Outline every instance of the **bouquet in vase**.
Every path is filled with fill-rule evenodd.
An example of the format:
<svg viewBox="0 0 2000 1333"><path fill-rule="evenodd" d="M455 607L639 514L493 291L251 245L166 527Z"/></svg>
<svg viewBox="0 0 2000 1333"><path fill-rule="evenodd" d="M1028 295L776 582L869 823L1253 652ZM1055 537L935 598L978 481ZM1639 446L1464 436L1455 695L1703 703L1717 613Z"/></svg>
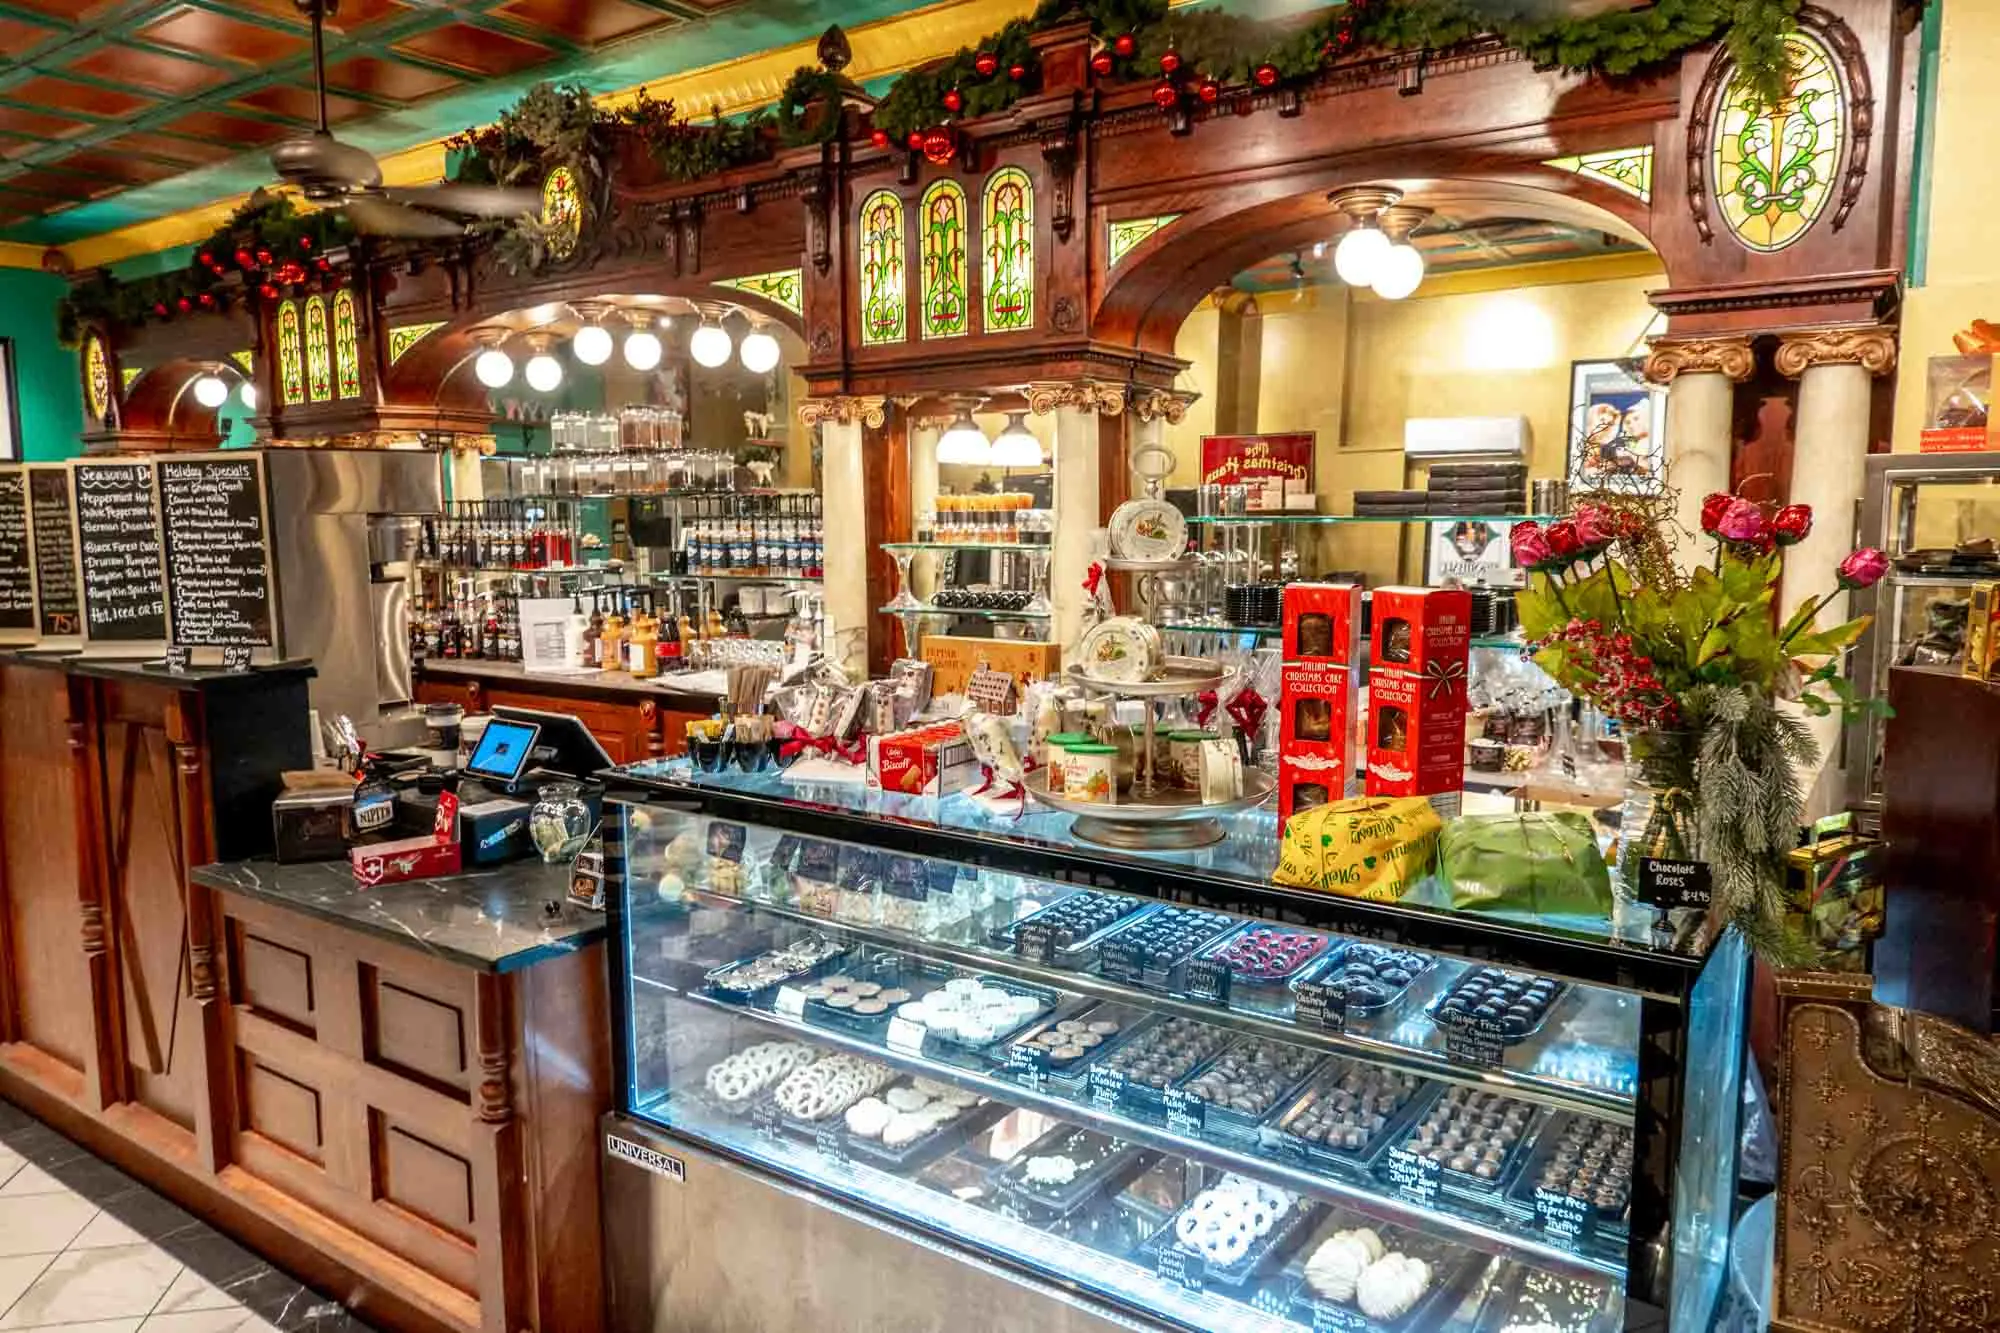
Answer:
<svg viewBox="0 0 2000 1333"><path fill-rule="evenodd" d="M1517 524L1510 533L1516 565L1532 573L1518 609L1534 660L1558 682L1622 724L1633 782L1619 848L1619 894L1631 898L1643 858L1707 862L1712 876L1713 910L1693 925L1698 933L1736 924L1764 956L1791 966L1811 962L1812 947L1784 928L1781 906L1785 854L1794 846L1806 796L1801 776L1817 771L1820 746L1799 712L1844 718L1882 706L1859 698L1840 670L1841 656L1869 626L1866 616L1823 628L1819 614L1840 595L1878 582L1888 567L1880 550L1852 551L1832 573L1833 587L1808 599L1781 622L1775 602L1788 550L1809 535L1814 517L1807 506L1766 507L1740 496L1717 492L1704 502L1700 524L1712 544L1712 560L1689 570L1676 565L1668 524L1646 500L1586 499L1560 522Z"/></svg>

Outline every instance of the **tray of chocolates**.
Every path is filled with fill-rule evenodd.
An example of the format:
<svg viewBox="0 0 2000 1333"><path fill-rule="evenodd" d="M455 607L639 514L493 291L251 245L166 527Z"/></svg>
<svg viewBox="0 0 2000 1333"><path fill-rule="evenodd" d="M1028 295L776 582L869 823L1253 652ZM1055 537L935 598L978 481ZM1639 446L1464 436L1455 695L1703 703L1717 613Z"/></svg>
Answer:
<svg viewBox="0 0 2000 1333"><path fill-rule="evenodd" d="M1324 1206L1280 1187L1229 1172L1193 1197L1143 1245L1136 1259L1151 1262L1162 1276L1199 1290L1217 1284L1239 1288L1280 1267L1311 1232Z"/></svg>
<svg viewBox="0 0 2000 1333"><path fill-rule="evenodd" d="M1616 1248L1623 1251L1630 1205L1633 1147L1631 1126L1565 1111L1551 1119L1536 1140L1524 1168L1508 1194L1521 1209L1535 1213L1544 1232L1586 1249L1599 1234L1615 1238Z"/></svg>
<svg viewBox="0 0 2000 1333"><path fill-rule="evenodd" d="M1255 1035L1242 1037L1174 1086L1190 1120L1198 1119L1207 1135L1229 1138L1254 1139L1261 1123L1276 1109L1287 1103L1320 1067L1325 1057L1320 1051Z"/></svg>
<svg viewBox="0 0 2000 1333"><path fill-rule="evenodd" d="M1198 951L1187 965L1186 990L1194 997L1238 1008L1283 1014L1290 1013L1292 1000L1288 985L1321 960L1334 944L1330 936L1300 928L1253 921Z"/></svg>
<svg viewBox="0 0 2000 1333"><path fill-rule="evenodd" d="M1451 1317L1485 1265L1481 1255L1419 1231L1384 1224L1338 1209L1285 1270L1289 1286L1287 1314L1292 1321L1314 1330L1339 1330L1343 1333L1408 1333L1451 1326Z"/></svg>
<svg viewBox="0 0 2000 1333"><path fill-rule="evenodd" d="M1345 1012L1351 1016L1369 1018L1390 1008L1403 999L1413 985L1435 968L1436 958L1425 953L1360 942L1344 942L1331 951L1319 968L1298 979L1328 988L1338 986L1345 996Z"/></svg>
<svg viewBox="0 0 2000 1333"><path fill-rule="evenodd" d="M1228 1046L1233 1034L1225 1029L1183 1016L1154 1017L1111 1052L1095 1060L1088 1072L1090 1098L1094 1104L1157 1120L1185 1107L1186 1099L1176 1086ZM1168 1092L1174 1092L1174 1107L1168 1104Z"/></svg>
<svg viewBox="0 0 2000 1333"><path fill-rule="evenodd" d="M1084 888L994 931L992 942L1034 961L1071 970L1086 970L1097 962L1099 942L1125 924L1152 914L1160 905L1150 900Z"/></svg>
<svg viewBox="0 0 2000 1333"><path fill-rule="evenodd" d="M846 959L840 970L795 986L804 998L803 1017L811 1025L837 1028L867 1037L878 1037L886 1030L889 1020L904 1004L925 999L947 983L954 973L947 967L925 963L894 953L882 951L865 953ZM780 991L775 1003L785 1004L787 993Z"/></svg>
<svg viewBox="0 0 2000 1333"><path fill-rule="evenodd" d="M1044 1080L1066 1091L1073 1091L1086 1083L1089 1066L1135 1033L1148 1016L1144 1011L1113 1003L1101 1003L1067 1017L1050 1019L1012 1039L998 1055L1009 1072L1028 1082Z"/></svg>
<svg viewBox="0 0 2000 1333"><path fill-rule="evenodd" d="M704 978L707 991L717 998L736 1003L748 1003L775 990L779 986L814 974L847 952L846 946L826 937L808 934L782 948L768 950L709 971Z"/></svg>
<svg viewBox="0 0 2000 1333"><path fill-rule="evenodd" d="M1509 1047L1527 1040L1539 1032L1568 989L1567 983L1483 965L1469 968L1426 1011L1439 1028L1475 1035Z"/></svg>
<svg viewBox="0 0 2000 1333"><path fill-rule="evenodd" d="M1239 919L1224 913L1183 906L1161 905L1158 910L1128 921L1098 943L1099 970L1106 977L1167 992L1178 992L1185 988L1185 966L1198 950L1240 925Z"/></svg>
<svg viewBox="0 0 2000 1333"><path fill-rule="evenodd" d="M1336 1056L1259 1136L1264 1150L1273 1155L1332 1167L1344 1173L1365 1173L1379 1152L1403 1135L1441 1090L1441 1086L1409 1073Z"/></svg>
<svg viewBox="0 0 2000 1333"><path fill-rule="evenodd" d="M1438 1188L1478 1202L1518 1211L1505 1197L1526 1161L1540 1113L1534 1105L1481 1089L1454 1085L1430 1102L1398 1141L1385 1149L1377 1159L1376 1170L1397 1181L1400 1167L1413 1158L1435 1163Z"/></svg>
<svg viewBox="0 0 2000 1333"><path fill-rule="evenodd" d="M1060 1123L995 1171L992 1182L1001 1199L1001 1212L1043 1224L1067 1216L1101 1193L1116 1191L1157 1160L1157 1155L1097 1130Z"/></svg>

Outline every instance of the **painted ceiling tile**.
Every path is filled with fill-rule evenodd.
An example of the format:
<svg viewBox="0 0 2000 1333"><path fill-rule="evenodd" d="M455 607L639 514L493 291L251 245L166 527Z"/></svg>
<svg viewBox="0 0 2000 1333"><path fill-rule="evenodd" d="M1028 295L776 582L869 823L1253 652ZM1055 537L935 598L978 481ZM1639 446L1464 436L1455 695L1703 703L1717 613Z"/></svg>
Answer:
<svg viewBox="0 0 2000 1333"><path fill-rule="evenodd" d="M99 150L88 150L73 154L56 164L57 169L75 171L128 184L142 184L160 180L180 173L182 167L145 158Z"/></svg>
<svg viewBox="0 0 2000 1333"><path fill-rule="evenodd" d="M244 150L242 145L198 141L173 135L136 132L107 141L103 146L108 152L131 153L170 160L192 166L208 164L234 156Z"/></svg>
<svg viewBox="0 0 2000 1333"><path fill-rule="evenodd" d="M109 83L131 86L171 96L187 96L204 91L235 76L230 70L132 46L114 44L106 46L75 61L68 68L70 72Z"/></svg>
<svg viewBox="0 0 2000 1333"><path fill-rule="evenodd" d="M397 102L416 101L460 86L461 81L447 74L405 63L372 56L357 56L328 67L328 87Z"/></svg>
<svg viewBox="0 0 2000 1333"><path fill-rule="evenodd" d="M235 99L230 105L287 118L309 126L316 121L318 112L315 94L310 86L275 84ZM327 117L330 123L339 124L369 114L372 109L368 104L330 93L327 97Z"/></svg>
<svg viewBox="0 0 2000 1333"><path fill-rule="evenodd" d="M645 28L678 21L675 16L626 0L596 0L590 4L579 4L571 0L514 0L500 6L496 13L500 16L545 30L563 39L583 45L595 45L624 37Z"/></svg>
<svg viewBox="0 0 2000 1333"><path fill-rule="evenodd" d="M111 8L117 0L10 0L16 7L70 21L80 22L94 17L101 11Z"/></svg>
<svg viewBox="0 0 2000 1333"><path fill-rule="evenodd" d="M328 28L343 33L352 32L389 17L406 14L409 10L397 0L341 0L338 14L327 21ZM257 11L275 17L303 23L298 6L291 0L237 0L232 7Z"/></svg>
<svg viewBox="0 0 2000 1333"><path fill-rule="evenodd" d="M550 48L464 23L454 23L399 42L396 49L401 52L474 72L489 77L504 76L532 67L551 58L554 54Z"/></svg>
<svg viewBox="0 0 2000 1333"><path fill-rule="evenodd" d="M283 31L265 24L248 22L190 5L182 7L160 21L141 29L139 35L147 40L189 51L218 55L250 65L265 65L304 53L309 50L309 39L302 31Z"/></svg>
<svg viewBox="0 0 2000 1333"><path fill-rule="evenodd" d="M9 87L6 95L13 100L40 108L106 118L123 118L154 105L154 99L131 92L42 75Z"/></svg>
<svg viewBox="0 0 2000 1333"><path fill-rule="evenodd" d="M245 117L212 111L197 111L162 126L164 131L212 140L232 147L235 152L270 144L291 136L295 132L284 126Z"/></svg>
<svg viewBox="0 0 2000 1333"><path fill-rule="evenodd" d="M38 168L5 179L4 186L12 190L42 195L54 200L69 202L79 201L115 191L120 188L116 182L53 168Z"/></svg>
<svg viewBox="0 0 2000 1333"><path fill-rule="evenodd" d="M0 132L14 133L40 139L65 139L87 132L91 127L87 122L52 115L23 107L0 105Z"/></svg>
<svg viewBox="0 0 2000 1333"><path fill-rule="evenodd" d="M7 15L0 15L0 51L5 51L11 57L17 58L27 53L29 49L57 35L58 30Z"/></svg>

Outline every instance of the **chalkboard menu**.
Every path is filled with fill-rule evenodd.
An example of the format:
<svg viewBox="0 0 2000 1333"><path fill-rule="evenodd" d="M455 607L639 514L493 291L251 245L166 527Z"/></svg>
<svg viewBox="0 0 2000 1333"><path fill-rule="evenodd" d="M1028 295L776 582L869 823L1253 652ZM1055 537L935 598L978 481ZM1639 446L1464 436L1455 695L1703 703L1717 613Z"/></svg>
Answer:
<svg viewBox="0 0 2000 1333"><path fill-rule="evenodd" d="M66 465L31 466L27 468L30 512L35 558L35 584L39 605L40 635L45 638L73 637L82 634L74 534L72 527L70 477Z"/></svg>
<svg viewBox="0 0 2000 1333"><path fill-rule="evenodd" d="M237 453L156 461L173 642L191 646L267 646L273 643L273 620L261 459L255 453Z"/></svg>
<svg viewBox="0 0 2000 1333"><path fill-rule="evenodd" d="M0 632L32 635L36 628L34 590L25 473L20 467L0 467Z"/></svg>
<svg viewBox="0 0 2000 1333"><path fill-rule="evenodd" d="M167 631L162 549L153 493L153 465L149 462L77 462L72 467L79 561L86 635L93 642L147 643L165 641Z"/></svg>

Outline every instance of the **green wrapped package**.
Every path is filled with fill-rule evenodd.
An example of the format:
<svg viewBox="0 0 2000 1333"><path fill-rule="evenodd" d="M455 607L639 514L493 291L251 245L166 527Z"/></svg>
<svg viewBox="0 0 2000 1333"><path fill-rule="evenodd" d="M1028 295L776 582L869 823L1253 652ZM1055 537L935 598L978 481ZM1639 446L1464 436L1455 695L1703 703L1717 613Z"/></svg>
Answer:
<svg viewBox="0 0 2000 1333"><path fill-rule="evenodd" d="M1504 910L1541 914L1604 916L1612 911L1613 895L1608 869L1600 853L1588 818L1574 811L1465 816L1447 823L1439 838L1441 873L1454 908L1469 910Z"/></svg>

